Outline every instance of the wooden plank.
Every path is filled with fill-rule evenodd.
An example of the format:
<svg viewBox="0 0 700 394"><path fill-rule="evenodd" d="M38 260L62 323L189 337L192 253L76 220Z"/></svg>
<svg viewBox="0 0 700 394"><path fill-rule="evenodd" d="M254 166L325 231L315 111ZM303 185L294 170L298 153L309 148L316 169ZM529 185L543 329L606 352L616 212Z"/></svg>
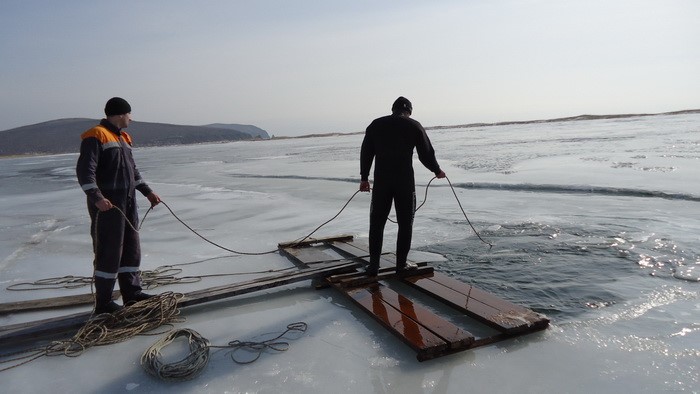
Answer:
<svg viewBox="0 0 700 394"><path fill-rule="evenodd" d="M458 327L452 323L438 316L421 305L412 301L405 296L383 286L373 286L371 291L376 292L381 292L382 300L399 311L403 314L408 316L437 335L448 343L449 348L455 350L468 348L475 340L474 335Z"/></svg>
<svg viewBox="0 0 700 394"><path fill-rule="evenodd" d="M12 313L51 309L94 304L94 294L79 294L77 295L73 295L56 297L39 299L18 301L5 303L0 304L0 315ZM120 297L120 293L118 290L113 292L113 299L116 299Z"/></svg>
<svg viewBox="0 0 700 394"><path fill-rule="evenodd" d="M287 255L294 264L299 267L310 267L322 263L337 261L351 261L348 259L339 258L335 255L331 255L327 250L315 246L315 247L288 248L280 249L283 254ZM314 278L312 281L312 286L317 289L320 289L328 287L328 283L322 278ZM356 272L354 267L341 272Z"/></svg>
<svg viewBox="0 0 700 394"><path fill-rule="evenodd" d="M196 291L185 294L185 296L177 305L184 307L249 293L255 291L261 290L319 277L325 277L333 273L356 267L358 263L348 262L334 262L305 269L289 274L289 273L270 276L260 279L253 280Z"/></svg>
<svg viewBox="0 0 700 394"><path fill-rule="evenodd" d="M529 326L533 326L537 328L546 328L549 324L549 320L545 316L535 312L528 308L513 303L496 296L479 288L471 286L448 276L443 274L431 276L431 280L435 281L476 299L485 304L500 310L500 315L496 317L499 319L513 319L523 321Z"/></svg>
<svg viewBox="0 0 700 394"><path fill-rule="evenodd" d="M90 312L82 312L64 316L40 320L32 322L22 323L0 327L0 347L14 345L31 340L38 340L67 337L73 334L88 321L92 313Z"/></svg>
<svg viewBox="0 0 700 394"><path fill-rule="evenodd" d="M325 263L347 261L351 261L351 259L339 257L331 254L325 250L318 247L305 247L297 248L290 247L281 249L281 252L291 258L296 265L306 267L321 263Z"/></svg>
<svg viewBox="0 0 700 394"><path fill-rule="evenodd" d="M319 277L323 277L355 267L357 263L347 262L337 262L312 268L304 269L291 273L280 274L265 276L252 280L206 289L185 294L183 299L178 303L181 308L221 299L228 298L261 290ZM0 346L6 346L13 345L21 341L38 340L56 337L67 337L76 332L91 317L91 312L86 312L71 315L0 327Z"/></svg>
<svg viewBox="0 0 700 394"><path fill-rule="evenodd" d="M281 249L292 247L301 247L319 243L334 241L353 241L353 235L342 234L344 235L331 236L327 237L315 238L308 238L302 241L290 241L279 243L278 246Z"/></svg>
<svg viewBox="0 0 700 394"><path fill-rule="evenodd" d="M334 248L355 256L362 256L367 263L369 262L369 246L364 242L357 240L351 241L333 242L328 245ZM380 266L395 266L396 264L395 254L386 252L380 256ZM428 265L426 261L411 260L409 252L409 258L406 260L415 264L418 266L423 266Z"/></svg>
<svg viewBox="0 0 700 394"><path fill-rule="evenodd" d="M450 346L446 341L419 323L415 314L407 310L406 314L384 301L384 295L392 291L385 287L381 290L379 284L366 288L356 288L348 290L338 288L378 322L410 347L421 355L435 354L448 350Z"/></svg>
<svg viewBox="0 0 700 394"><path fill-rule="evenodd" d="M333 242L329 244L333 248L351 255L354 256L362 256L362 260L367 263L369 263L369 248L364 249L358 246L355 242L347 241L343 241L341 242ZM389 265L395 265L395 261L389 261L384 254L380 256L380 264L385 263Z"/></svg>
<svg viewBox="0 0 700 394"><path fill-rule="evenodd" d="M446 279L445 275L436 272L431 276L410 277L402 278L404 282L415 287L420 290L470 316L498 330L512 334L520 332L528 332L546 328L549 322L546 318L526 308L519 307L512 310L508 309L502 310L492 305L504 305L511 304L504 300L500 303L495 301L496 297L472 286L457 281L461 286L460 290L456 290L440 282L444 282L455 287L455 283ZM473 297L471 293L478 294L481 298ZM489 296L484 298L484 294Z"/></svg>
<svg viewBox="0 0 700 394"><path fill-rule="evenodd" d="M356 242L333 242L328 245L337 250L358 258L366 264L369 264L369 252L357 246ZM387 253L385 253L380 256L380 267L396 267L395 257ZM423 266L427 263L422 262L420 263L416 263L416 265Z"/></svg>
<svg viewBox="0 0 700 394"><path fill-rule="evenodd" d="M470 297L477 299L483 303L493 307L502 311L512 311L526 313L529 309L519 305L507 301L481 289L470 285L443 274L439 274L431 277L430 279L463 294L472 296Z"/></svg>
<svg viewBox="0 0 700 394"><path fill-rule="evenodd" d="M367 276L364 272L360 273L357 272L353 273L333 275L326 279L330 282L336 284L342 287L348 287L361 286L370 283L393 278L431 274L434 268L425 266L410 270L398 272L393 268L383 268L379 271L377 276L371 277Z"/></svg>

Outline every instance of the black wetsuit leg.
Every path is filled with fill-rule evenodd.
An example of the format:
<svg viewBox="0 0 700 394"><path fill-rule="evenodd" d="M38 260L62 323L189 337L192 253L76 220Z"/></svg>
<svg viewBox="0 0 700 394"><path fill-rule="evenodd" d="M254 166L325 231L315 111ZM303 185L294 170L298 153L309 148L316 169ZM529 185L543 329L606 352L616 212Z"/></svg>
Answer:
<svg viewBox="0 0 700 394"><path fill-rule="evenodd" d="M414 183L412 182L409 184L403 184L398 187L394 194L394 201L398 227L398 231L396 249L396 263L397 269L405 268L408 254L411 248L412 234L412 230L415 213L416 200Z"/></svg>
<svg viewBox="0 0 700 394"><path fill-rule="evenodd" d="M412 180L408 182L376 182L372 194L372 200L370 212L370 229L369 233L370 253L370 271L379 266L379 262L382 251L384 228L393 203L395 207L399 229L398 230L396 249L397 259L397 268L405 267L407 256L410 249L412 237L412 231L415 209L415 187Z"/></svg>
<svg viewBox="0 0 700 394"><path fill-rule="evenodd" d="M391 209L392 203L394 197L391 185L380 182L376 182L372 191L370 214L369 242L370 260L370 264L368 271L373 272L378 269L380 257L382 252L384 228Z"/></svg>

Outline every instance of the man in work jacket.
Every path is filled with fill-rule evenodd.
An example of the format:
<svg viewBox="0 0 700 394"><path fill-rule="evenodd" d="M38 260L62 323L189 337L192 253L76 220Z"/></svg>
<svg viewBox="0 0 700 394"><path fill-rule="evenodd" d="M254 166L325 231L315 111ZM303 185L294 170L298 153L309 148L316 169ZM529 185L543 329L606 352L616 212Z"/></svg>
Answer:
<svg viewBox="0 0 700 394"><path fill-rule="evenodd" d="M411 246L412 230L416 204L414 172L412 164L414 147L417 151L419 159L423 165L439 178L445 178L445 174L441 169L436 159L434 150L424 129L418 121L411 119L412 105L408 99L400 96L392 105L392 114L376 119L367 127L360 154L360 172L361 176L360 191L370 192L369 173L374 159L374 186L371 198L369 237L370 263L366 270L367 276L377 276L382 249L384 229L393 201L397 217L398 229L396 248L396 268L398 273L406 269L407 256Z"/></svg>
<svg viewBox="0 0 700 394"><path fill-rule="evenodd" d="M132 139L123 129L127 128L131 120L131 108L127 101L116 96L107 101L105 108L106 118L101 120L100 124L88 130L81 135L82 140L76 170L79 183L87 197L87 206L91 221L91 234L93 243L94 259L95 314L115 312L123 307L112 301L112 295L117 279L124 305L151 297L142 291L139 267L141 256L138 229L138 216L135 192L137 190L147 197L153 207L162 201L144 181L136 168L131 149Z"/></svg>

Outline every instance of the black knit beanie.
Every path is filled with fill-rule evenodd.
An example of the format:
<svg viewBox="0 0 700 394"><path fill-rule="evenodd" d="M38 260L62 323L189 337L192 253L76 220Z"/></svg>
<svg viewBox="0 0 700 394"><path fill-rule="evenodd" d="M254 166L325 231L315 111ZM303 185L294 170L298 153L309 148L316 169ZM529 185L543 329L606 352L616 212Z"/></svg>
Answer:
<svg viewBox="0 0 700 394"><path fill-rule="evenodd" d="M411 102L407 99L405 97L401 96L402 97L397 98L393 104L392 107L392 112L396 113L400 113L407 112L410 114L412 113L412 106Z"/></svg>
<svg viewBox="0 0 700 394"><path fill-rule="evenodd" d="M130 113L131 111L131 107L127 101L122 98L118 97L114 97L109 99L106 104L104 109L106 116L120 115Z"/></svg>

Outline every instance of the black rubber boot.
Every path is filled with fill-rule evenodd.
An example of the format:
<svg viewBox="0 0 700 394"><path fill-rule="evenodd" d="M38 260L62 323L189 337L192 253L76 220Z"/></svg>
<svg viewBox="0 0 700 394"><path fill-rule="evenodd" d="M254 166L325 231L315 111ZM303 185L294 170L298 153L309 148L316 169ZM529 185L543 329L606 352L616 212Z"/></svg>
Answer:
<svg viewBox="0 0 700 394"><path fill-rule="evenodd" d="M125 273L119 273L118 278L122 299L125 306L136 302L145 300L153 296L143 292L142 290L140 272L127 272Z"/></svg>
<svg viewBox="0 0 700 394"><path fill-rule="evenodd" d="M94 314L112 313L121 309L122 307L112 301L112 295L116 281L115 279L107 279L99 277L94 277L95 295L95 305Z"/></svg>
<svg viewBox="0 0 700 394"><path fill-rule="evenodd" d="M124 304L125 306L130 305L137 302L149 299L149 298L153 297L153 295L145 293L141 291L140 290L139 292L132 294L128 297L121 296L123 297Z"/></svg>
<svg viewBox="0 0 700 394"><path fill-rule="evenodd" d="M119 311L124 308L113 301L108 302L110 303L100 305L95 307L94 314L97 315L106 313L111 314L115 312Z"/></svg>

